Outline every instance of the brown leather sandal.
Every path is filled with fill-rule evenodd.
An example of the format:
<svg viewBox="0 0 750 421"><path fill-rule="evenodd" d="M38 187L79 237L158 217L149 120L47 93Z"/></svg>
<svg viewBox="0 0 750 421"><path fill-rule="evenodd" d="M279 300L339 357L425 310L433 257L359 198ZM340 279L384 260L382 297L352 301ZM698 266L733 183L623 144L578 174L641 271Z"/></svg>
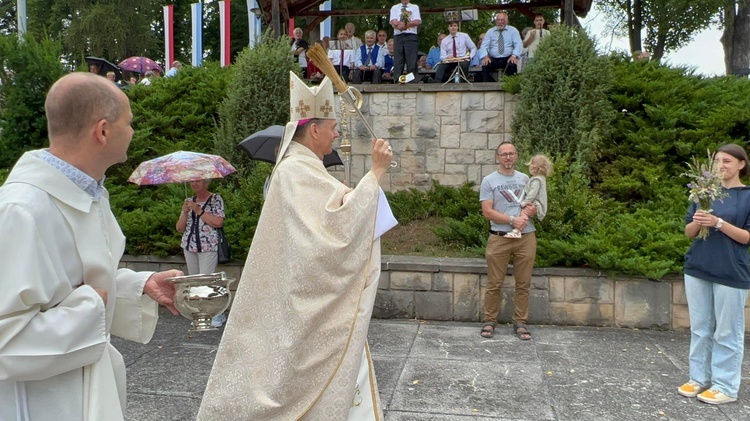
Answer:
<svg viewBox="0 0 750 421"><path fill-rule="evenodd" d="M519 339L524 340L530 340L531 338L531 333L528 329L528 327L524 324L514 324L513 326L514 332Z"/></svg>
<svg viewBox="0 0 750 421"><path fill-rule="evenodd" d="M494 334L495 326L495 324L490 322L485 322L480 332L480 335L484 338L493 338Z"/></svg>

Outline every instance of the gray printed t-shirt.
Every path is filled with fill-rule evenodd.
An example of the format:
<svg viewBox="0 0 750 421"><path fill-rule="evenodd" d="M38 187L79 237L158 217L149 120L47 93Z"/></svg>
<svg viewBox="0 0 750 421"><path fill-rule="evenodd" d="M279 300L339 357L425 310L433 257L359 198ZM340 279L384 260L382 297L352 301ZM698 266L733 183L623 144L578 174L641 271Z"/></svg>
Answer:
<svg viewBox="0 0 750 421"><path fill-rule="evenodd" d="M519 216L521 212L520 202L524 199L524 189L529 179L528 176L518 171L514 171L514 175L508 176L495 171L482 179L480 194L480 201L493 200L493 209L501 213L511 216ZM508 224L501 224L491 221L491 230L508 232L514 229ZM522 233L527 233L535 231L531 218Z"/></svg>

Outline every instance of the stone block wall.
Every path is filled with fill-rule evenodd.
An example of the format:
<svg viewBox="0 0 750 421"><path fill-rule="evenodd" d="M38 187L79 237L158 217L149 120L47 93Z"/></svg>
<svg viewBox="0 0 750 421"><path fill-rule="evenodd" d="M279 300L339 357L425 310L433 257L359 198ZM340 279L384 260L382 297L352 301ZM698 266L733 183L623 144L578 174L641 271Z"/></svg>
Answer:
<svg viewBox="0 0 750 421"><path fill-rule="evenodd" d="M685 329L690 327L683 281L681 277L671 277L659 282L644 279L620 277L614 278L602 272L590 269L560 268L534 268L531 282L529 323L541 324L616 327ZM483 321L484 296L487 285L487 271L484 259L427 258L399 256L383 256L381 277L373 315L377 318L420 318L436 320ZM515 283L511 266L503 284L499 322L512 323L513 309L513 294ZM750 330L750 304L746 304L746 330Z"/></svg>
<svg viewBox="0 0 750 421"><path fill-rule="evenodd" d="M531 284L529 324L542 324L640 328L689 329L689 319L682 277L673 277L657 282L641 279L609 276L602 272L590 269L562 268L534 268ZM373 318L398 318L476 322L483 321L484 294L487 284L487 268L484 259L433 258L408 256L382 256L381 273L373 314ZM182 257L160 258L149 256L124 256L120 266L138 270L151 270L186 269ZM514 281L512 267L503 284L499 321L505 323L512 322ZM240 280L243 265L239 262L233 262L217 268ZM750 330L750 306L746 305L746 330Z"/></svg>
<svg viewBox="0 0 750 421"><path fill-rule="evenodd" d="M361 85L363 100L361 111L377 135L391 142L398 167L390 169L383 182L384 189L391 191L412 188L429 188L434 180L449 186L459 186L467 182L481 183L482 178L497 169L494 151L503 139L510 136L510 124L516 97L500 90L498 84L488 83L469 86L449 84L444 87L438 84L396 85ZM371 143L368 131L358 116L350 113L342 121L341 110L337 110L341 128L346 127L341 133L347 133L352 145L352 180L355 184L371 166L370 151ZM340 179L344 178L344 167L332 167L329 171Z"/></svg>

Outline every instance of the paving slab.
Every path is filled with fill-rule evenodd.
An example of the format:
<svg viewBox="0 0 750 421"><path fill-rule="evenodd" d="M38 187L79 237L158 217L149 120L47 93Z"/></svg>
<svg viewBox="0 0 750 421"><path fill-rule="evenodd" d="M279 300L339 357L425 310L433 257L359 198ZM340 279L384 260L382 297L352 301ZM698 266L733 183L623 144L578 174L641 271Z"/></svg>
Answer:
<svg viewBox="0 0 750 421"><path fill-rule="evenodd" d="M552 409L546 399L541 369L537 364L532 365L523 363L489 363L480 361L410 358L407 362L401 379L396 389L389 409L418 412L437 415L479 415L498 418L512 413L515 417L542 420L554 420Z"/></svg>
<svg viewBox="0 0 750 421"><path fill-rule="evenodd" d="M743 380L738 402L716 407L678 396L675 389L687 379L690 333L660 330L531 325L532 341L520 341L514 336L510 325L499 325L492 340L479 336L481 323L400 320L372 320L368 337L386 421L466 421L470 420L557 421L702 420L737 421L750 419L750 359L745 358L742 371ZM189 334L189 320L163 313L151 344L142 345L113 338L113 343L122 353L128 368L128 402L126 421L194 420L223 330Z"/></svg>
<svg viewBox="0 0 750 421"><path fill-rule="evenodd" d="M388 409L392 400L393 395L398 385L406 362L406 358L386 357L372 356L377 383L381 399L381 405L384 410Z"/></svg>

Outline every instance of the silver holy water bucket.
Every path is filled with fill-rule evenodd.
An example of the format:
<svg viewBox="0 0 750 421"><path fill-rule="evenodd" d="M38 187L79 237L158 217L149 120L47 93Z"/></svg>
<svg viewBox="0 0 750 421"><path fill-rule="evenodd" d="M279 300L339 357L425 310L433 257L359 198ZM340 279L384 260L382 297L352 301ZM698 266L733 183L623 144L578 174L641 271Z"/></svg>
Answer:
<svg viewBox="0 0 750 421"><path fill-rule="evenodd" d="M236 279L227 276L223 271L218 273L190 275L169 278L165 280L175 284L174 306L183 316L192 321L190 332L218 330L211 323L212 319L226 310L231 303L232 295L229 287Z"/></svg>

